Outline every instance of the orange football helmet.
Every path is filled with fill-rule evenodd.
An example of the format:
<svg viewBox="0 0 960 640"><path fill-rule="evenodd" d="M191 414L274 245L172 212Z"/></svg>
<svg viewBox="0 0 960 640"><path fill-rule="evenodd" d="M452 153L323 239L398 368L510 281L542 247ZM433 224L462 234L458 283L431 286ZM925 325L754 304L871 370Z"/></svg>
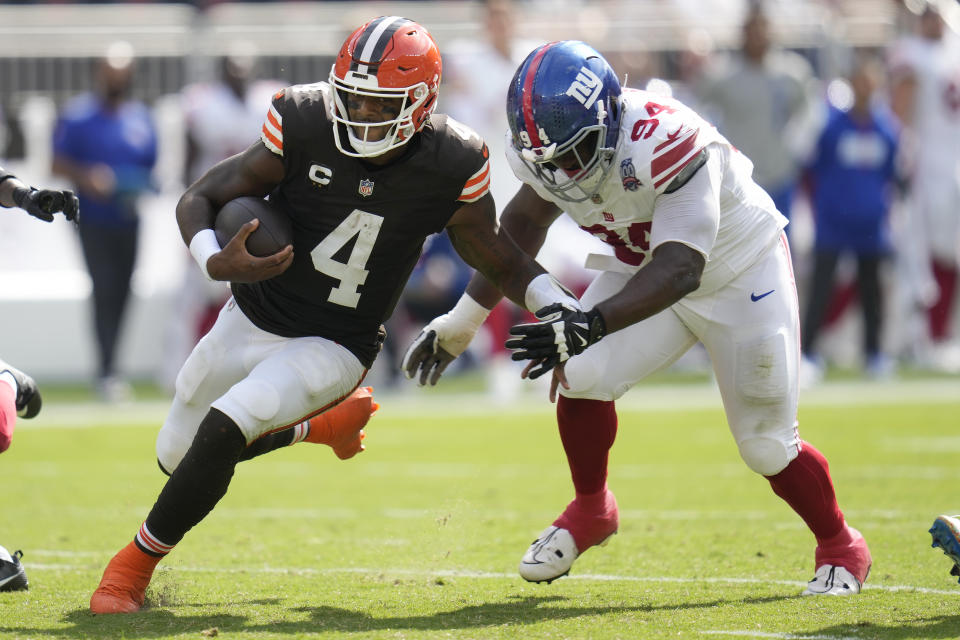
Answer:
<svg viewBox="0 0 960 640"><path fill-rule="evenodd" d="M332 112L335 142L341 152L352 157L374 157L405 144L421 129L436 106L442 70L441 56L434 40L424 27L408 19L395 16L381 16L368 22L353 32L343 44L330 73L329 81L334 89ZM379 122L367 122L352 120L347 109L348 94L381 98L400 98L401 106L396 118ZM382 140L368 140L370 128L389 127ZM349 146L341 139L344 129L348 137Z"/></svg>

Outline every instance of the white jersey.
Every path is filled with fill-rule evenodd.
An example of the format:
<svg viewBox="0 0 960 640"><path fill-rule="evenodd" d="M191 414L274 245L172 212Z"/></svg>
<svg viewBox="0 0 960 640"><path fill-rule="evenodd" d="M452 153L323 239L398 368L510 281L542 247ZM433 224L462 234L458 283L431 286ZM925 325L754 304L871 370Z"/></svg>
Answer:
<svg viewBox="0 0 960 640"><path fill-rule="evenodd" d="M586 265L591 268L634 273L648 263L655 248L665 242L681 242L701 252L707 260L699 288L692 296L706 295L713 292L746 270L779 241L779 236L787 221L776 209L769 195L752 180L753 163L732 147L715 128L679 101L642 90L624 89L621 100L623 111L618 145L612 168L599 192L600 201L574 203L556 200L539 182L511 146L506 153L514 173L546 200L555 202L582 228L613 247L614 256L590 256ZM720 199L719 219L708 234L681 231L691 224L670 206L657 205L677 174L705 148L714 156L718 156L720 170L711 173L719 183L715 187Z"/></svg>
<svg viewBox="0 0 960 640"><path fill-rule="evenodd" d="M903 39L891 52L890 65L895 70L904 70L912 73L916 79L916 91L914 100L911 128L915 136L916 154L914 170L918 177L929 175L931 187L946 180L956 181L956 174L960 161L960 82L960 41L948 33L941 40L935 41L917 37Z"/></svg>
<svg viewBox="0 0 960 640"><path fill-rule="evenodd" d="M198 145L199 155L190 171L190 179L195 180L216 163L242 151L258 140L263 120L269 108L273 94L285 86L280 82L269 80L251 82L242 101L225 84L200 84L187 86L183 91L182 103L187 127Z"/></svg>

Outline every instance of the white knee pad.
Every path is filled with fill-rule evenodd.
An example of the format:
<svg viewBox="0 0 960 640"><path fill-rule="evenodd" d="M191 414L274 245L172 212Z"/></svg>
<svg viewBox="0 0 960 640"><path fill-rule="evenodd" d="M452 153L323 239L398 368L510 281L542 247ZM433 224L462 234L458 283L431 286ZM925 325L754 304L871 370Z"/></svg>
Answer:
<svg viewBox="0 0 960 640"><path fill-rule="evenodd" d="M764 436L756 436L744 440L738 443L739 452L743 460L752 471L765 476L773 476L782 471L798 454L796 443L787 444L778 439Z"/></svg>
<svg viewBox="0 0 960 640"><path fill-rule="evenodd" d="M212 406L230 417L239 427L249 442L262 434L261 425L272 426L275 418L280 410L280 395L275 387L262 379L252 378L246 378L235 385L223 396L214 402Z"/></svg>
<svg viewBox="0 0 960 640"><path fill-rule="evenodd" d="M192 442L175 431L171 429L161 429L156 442L156 448L157 460L165 472L171 475L179 465Z"/></svg>
<svg viewBox="0 0 960 640"><path fill-rule="evenodd" d="M596 357L596 353L584 353L568 360L564 370L569 384L569 389L560 388L560 393L563 397L610 401L615 399L612 390L607 388L607 383L603 375L603 369L600 365L600 360Z"/></svg>

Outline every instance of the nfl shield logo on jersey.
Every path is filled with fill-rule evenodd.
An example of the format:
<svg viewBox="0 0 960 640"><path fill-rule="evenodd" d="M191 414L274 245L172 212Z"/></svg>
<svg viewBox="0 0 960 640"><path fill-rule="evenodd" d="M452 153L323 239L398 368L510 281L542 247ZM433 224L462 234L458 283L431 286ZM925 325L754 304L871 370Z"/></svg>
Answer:
<svg viewBox="0 0 960 640"><path fill-rule="evenodd" d="M635 174L635 168L632 162L632 158L627 158L620 163L620 171L622 180L623 188L629 191L636 191L641 184Z"/></svg>
<svg viewBox="0 0 960 640"><path fill-rule="evenodd" d="M374 186L374 181L367 179L361 179L359 185L359 194L364 197L368 197L372 195L373 190Z"/></svg>

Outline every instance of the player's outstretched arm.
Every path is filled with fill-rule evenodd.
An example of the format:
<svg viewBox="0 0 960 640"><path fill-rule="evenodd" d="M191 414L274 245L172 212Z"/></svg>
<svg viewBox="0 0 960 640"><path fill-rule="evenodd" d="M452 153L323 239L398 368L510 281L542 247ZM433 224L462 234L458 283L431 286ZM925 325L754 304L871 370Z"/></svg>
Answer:
<svg viewBox="0 0 960 640"><path fill-rule="evenodd" d="M67 219L76 223L78 221L79 203L77 198L72 191L66 190L36 189L25 184L15 176L0 167L0 206L7 208L18 207L24 210L30 215L47 222L51 222L54 218L54 214L62 212Z"/></svg>
<svg viewBox="0 0 960 640"><path fill-rule="evenodd" d="M704 160L690 173L681 173L657 200L654 212L654 229L673 239L659 244L654 251L650 262L637 272L620 291L587 311L559 308L538 310L537 315L541 322L522 324L511 328L512 337L505 345L513 351L513 360L531 360L523 375L535 378L551 370L556 371L550 393L553 399L558 383L566 384L561 366L568 358L580 353L606 335L641 321L667 308L698 288L708 253L716 239L720 211L719 196L720 173L718 159L705 170L696 170L707 165L708 154L703 154Z"/></svg>
<svg viewBox="0 0 960 640"><path fill-rule="evenodd" d="M554 203L544 200L528 185L524 184L505 207L500 219L501 227L524 253L535 258L544 243L550 226L562 212ZM504 297L500 289L478 270L471 279L466 289L466 294L488 309L492 309Z"/></svg>
<svg viewBox="0 0 960 640"><path fill-rule="evenodd" d="M542 200L528 187L523 187L507 206L502 217L503 226L497 229L493 199L489 196L460 208L448 225L448 233L461 256L477 270L464 294L451 311L433 320L424 328L407 349L401 365L408 379L417 377L420 385L435 385L448 365L465 350L491 310L503 296L502 289L516 302L522 298L522 305L533 310L561 299L568 300L570 305L579 307L576 300L556 284L530 256L535 255L543 243L548 227L560 213L555 206ZM514 233L520 241L514 242Z"/></svg>
<svg viewBox="0 0 960 640"><path fill-rule="evenodd" d="M235 282L253 282L271 278L285 271L293 261L292 245L272 255L263 257L255 257L246 250L246 238L256 229L257 221L247 222L227 245L221 248L216 241L213 229L217 211L229 201L242 196L266 196L284 177L283 161L257 141L243 152L220 162L188 188L178 203L176 210L177 221L183 239L210 279Z"/></svg>

